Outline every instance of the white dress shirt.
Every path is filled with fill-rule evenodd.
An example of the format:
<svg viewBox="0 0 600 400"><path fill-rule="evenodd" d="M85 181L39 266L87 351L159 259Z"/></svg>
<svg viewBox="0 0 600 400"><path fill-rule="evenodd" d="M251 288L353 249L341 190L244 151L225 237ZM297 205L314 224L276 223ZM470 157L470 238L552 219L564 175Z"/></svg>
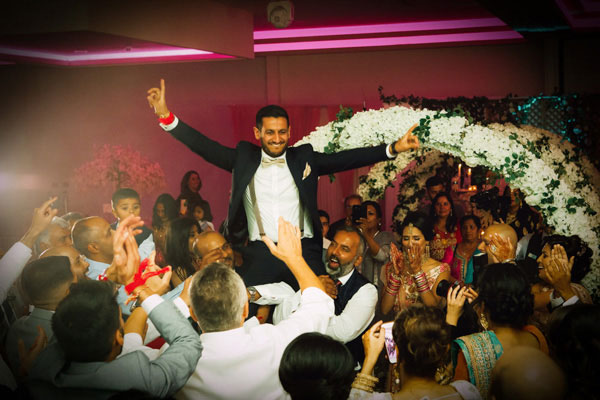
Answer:
<svg viewBox="0 0 600 400"><path fill-rule="evenodd" d="M300 205L299 192L287 164L277 164L265 165L261 162L253 178L255 182L256 199L265 234L276 243L278 236L278 220L279 216L299 227L299 217ZM245 191L243 201L248 221L249 241L261 240L250 194L250 187L248 186ZM313 237L313 231L309 213L305 209L304 216L304 229L303 238ZM276 158L271 157L261 150L262 160L285 160L286 153Z"/></svg>
<svg viewBox="0 0 600 400"><path fill-rule="evenodd" d="M242 327L221 332L203 333L200 337L203 347L202 355L195 371L186 384L176 395L176 399L288 399L289 395L282 388L278 374L278 369L283 351L294 338L305 332L325 332L329 319L335 313L332 299L321 290L310 286L302 294L302 302L300 308L288 319L275 326L270 324L256 325L252 327Z"/></svg>
<svg viewBox="0 0 600 400"><path fill-rule="evenodd" d="M0 260L0 303L5 300L11 287L21 273L28 260L32 257L32 250L20 241L18 241L11 246L11 247Z"/></svg>
<svg viewBox="0 0 600 400"><path fill-rule="evenodd" d="M340 315L335 315L330 320L326 332L330 337L343 343L346 343L358 337L369 325L373 319L375 314L375 309L378 298L378 292L376 287L369 283L360 288L348 302ZM277 304L274 311L273 318L274 325L287 318L298 309L300 298L300 292L295 292L290 286L283 282L254 286L261 296L255 303L262 305L273 304ZM356 271L354 268L349 274L337 279L344 285Z"/></svg>

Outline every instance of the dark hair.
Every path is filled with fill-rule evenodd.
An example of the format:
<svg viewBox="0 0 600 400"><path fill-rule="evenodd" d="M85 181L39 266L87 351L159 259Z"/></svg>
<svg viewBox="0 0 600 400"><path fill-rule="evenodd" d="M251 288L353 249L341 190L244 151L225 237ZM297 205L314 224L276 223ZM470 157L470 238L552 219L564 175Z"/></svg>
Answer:
<svg viewBox="0 0 600 400"><path fill-rule="evenodd" d="M375 210L377 218L381 218L382 217L382 213L380 205L376 202L374 201L368 200L363 202L362 201L362 206L366 208L368 206L373 206L373 207Z"/></svg>
<svg viewBox="0 0 600 400"><path fill-rule="evenodd" d="M447 363L449 355L449 346L452 340L450 327L445 322L444 310L436 307L431 307L416 303L401 311L398 315L393 325L393 337L398 349L398 361L404 363L404 368L412 375L421 377L434 378L437 368Z"/></svg>
<svg viewBox="0 0 600 400"><path fill-rule="evenodd" d="M346 197L345 196L344 202L344 206L346 206L349 200L352 199L358 199L362 204L362 197L360 195L356 194L352 194Z"/></svg>
<svg viewBox="0 0 600 400"><path fill-rule="evenodd" d="M582 241L580 237L575 235L570 237L559 235L552 235L544 238L542 244L542 249L545 245L549 245L552 249L553 246L558 244L562 246L565 250L569 259L574 256L574 264L571 273L571 281L578 284L590 270L592 251L586 243Z"/></svg>
<svg viewBox="0 0 600 400"><path fill-rule="evenodd" d="M322 210L318 210L319 215L320 217L324 217L326 218L328 222L330 222L330 218L328 213L326 211Z"/></svg>
<svg viewBox="0 0 600 400"><path fill-rule="evenodd" d="M440 185L445 186L444 182L439 176L435 175L427 179L425 184L427 189L428 188Z"/></svg>
<svg viewBox="0 0 600 400"><path fill-rule="evenodd" d="M191 175L195 174L198 176L199 180L199 186L198 190L200 190L202 186L202 182L200 178L200 176L198 172L194 170L188 170L183 176L180 185L180 192L182 195L188 193L195 193L190 190L188 186L189 178L190 180Z"/></svg>
<svg viewBox="0 0 600 400"><path fill-rule="evenodd" d="M129 188L119 188L113 193L112 198L112 204L113 208L115 208L120 200L125 199L133 198L139 200L140 200L140 196L139 196L138 192L133 189Z"/></svg>
<svg viewBox="0 0 600 400"><path fill-rule="evenodd" d="M194 274L195 270L193 263L193 254L189 251L188 240L192 227L196 226L199 233L203 231L197 221L188 217L179 217L171 221L171 222L166 234L165 243L165 260L167 264L172 266L173 270L182 281L189 276Z"/></svg>
<svg viewBox="0 0 600 400"><path fill-rule="evenodd" d="M477 208L491 212L494 219L497 220L498 218L498 214L499 198L498 200L499 189L498 187L494 187L490 189L482 192L480 192L475 194L470 198L470 202L475 204Z"/></svg>
<svg viewBox="0 0 600 400"><path fill-rule="evenodd" d="M596 398L598 394L598 376L600 376L600 343L598 339L600 335L600 307L596 305L579 303L574 305L559 308L552 313L547 326L547 336L554 358L567 376L569 398L576 399L587 399Z"/></svg>
<svg viewBox="0 0 600 400"><path fill-rule="evenodd" d="M70 267L70 261L68 257L64 256L49 256L31 262L25 266L22 272L22 286L33 305L39 304L49 300L54 300L57 291L73 281L74 277Z"/></svg>
<svg viewBox="0 0 600 400"><path fill-rule="evenodd" d="M397 221L395 225L396 231L401 237L404 229L411 224L419 229L425 238L426 241L431 241L434 237L434 233L433 226L429 217L427 217L424 213L418 212L408 212L401 224Z"/></svg>
<svg viewBox="0 0 600 400"><path fill-rule="evenodd" d="M453 232L457 229L457 219L454 204L452 199L449 193L442 191L437 194L434 198L431 203L430 212L430 217L433 224L436 218L435 211L435 206L438 200L442 197L446 197L451 206L451 212L446 221L445 227L448 233Z"/></svg>
<svg viewBox="0 0 600 400"><path fill-rule="evenodd" d="M72 221L76 221L85 217L80 213L78 212L69 212L61 216L61 218L70 223Z"/></svg>
<svg viewBox="0 0 600 400"><path fill-rule="evenodd" d="M262 130L263 118L272 117L277 118L282 117L286 119L288 125L289 127L289 118L288 114L285 109L280 106L276 105L268 105L263 107L257 112L256 117L256 127L259 131Z"/></svg>
<svg viewBox="0 0 600 400"><path fill-rule="evenodd" d="M479 231L481 228L481 222L479 218L477 216L470 214L471 215L466 215L461 218L459 224L460 227L462 228L465 223L469 220L472 220L473 222L476 226Z"/></svg>
<svg viewBox="0 0 600 400"><path fill-rule="evenodd" d="M282 386L291 396L292 400L317 399L348 399L354 377L354 360L349 350L341 343L328 336L315 332L302 334L289 343L283 354L279 368L279 376Z"/></svg>
<svg viewBox="0 0 600 400"><path fill-rule="evenodd" d="M489 317L494 323L505 324L518 329L522 328L527 322L533 311L533 296L531 290L531 286L523 270L523 266L518 265L511 263L496 263L485 266L480 273L478 280L479 295L474 303L483 303L485 308L489 313Z"/></svg>
<svg viewBox="0 0 600 400"><path fill-rule="evenodd" d="M54 334L68 361L83 362L104 362L111 352L116 331L120 328L120 318L119 307L116 300L116 292L114 286L110 282L102 281L85 280L72 285L69 294L60 302L52 319L52 327Z"/></svg>
<svg viewBox="0 0 600 400"><path fill-rule="evenodd" d="M163 204L165 211L165 213L169 221L177 218L178 214L177 204L175 200L169 193L164 193L158 196L153 207L152 226L156 228L162 228L163 224L157 212L157 207L159 204Z"/></svg>

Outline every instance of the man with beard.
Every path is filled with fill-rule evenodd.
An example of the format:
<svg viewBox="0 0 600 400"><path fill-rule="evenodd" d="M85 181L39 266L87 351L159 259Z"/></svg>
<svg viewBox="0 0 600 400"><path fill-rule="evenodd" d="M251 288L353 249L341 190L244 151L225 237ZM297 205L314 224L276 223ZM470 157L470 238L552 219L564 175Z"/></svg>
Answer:
<svg viewBox="0 0 600 400"><path fill-rule="evenodd" d="M261 108L256 115L256 126L252 129L260 147L245 141L239 142L235 148L226 147L210 139L175 117L166 106L164 79L159 88L153 88L148 91L147 101L158 117L162 128L210 163L232 173L232 184L225 237L236 247L248 240L243 278L247 286L283 281L298 289L298 284L289 270L284 264L271 255L261 238L269 237L274 243L277 239L277 223L279 216L298 226L302 232L303 257L317 275L323 274L321 225L317 205L317 189L319 176L369 165L395 157L398 153L418 148L419 142L412 132L416 125L394 143L327 154L315 152L310 144L288 148L291 131L287 112L281 106L271 105Z"/></svg>
<svg viewBox="0 0 600 400"><path fill-rule="evenodd" d="M374 317L378 295L376 287L356 270L361 264L365 246L365 242L359 231L353 226L342 226L337 231L327 251L326 264L327 275L319 276L329 295L334 299L335 311L335 316L330 319L326 334L339 341L345 343L359 364L363 361L364 355L361 336L367 329ZM248 288L250 301L261 305L270 304L277 304L272 318L275 325L286 318L298 308L300 300L300 291L296 292L284 282L262 285Z"/></svg>

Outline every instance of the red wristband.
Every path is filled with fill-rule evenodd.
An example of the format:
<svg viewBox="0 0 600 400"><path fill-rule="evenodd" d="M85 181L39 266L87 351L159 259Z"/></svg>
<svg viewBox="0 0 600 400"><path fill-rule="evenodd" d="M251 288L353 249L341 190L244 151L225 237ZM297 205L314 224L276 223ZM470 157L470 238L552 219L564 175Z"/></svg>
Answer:
<svg viewBox="0 0 600 400"><path fill-rule="evenodd" d="M150 272L144 274L145 269L148 265L149 261L146 257L141 263L138 270L134 276L133 282L130 283L125 286L125 290L127 294L132 294L133 290L140 286L144 285L148 279L154 276L159 275L165 273L169 271L169 267L162 268L161 270Z"/></svg>
<svg viewBox="0 0 600 400"><path fill-rule="evenodd" d="M159 122L164 125L168 125L172 123L174 121L175 117L173 113L169 111L169 115L167 117L163 118L159 118Z"/></svg>

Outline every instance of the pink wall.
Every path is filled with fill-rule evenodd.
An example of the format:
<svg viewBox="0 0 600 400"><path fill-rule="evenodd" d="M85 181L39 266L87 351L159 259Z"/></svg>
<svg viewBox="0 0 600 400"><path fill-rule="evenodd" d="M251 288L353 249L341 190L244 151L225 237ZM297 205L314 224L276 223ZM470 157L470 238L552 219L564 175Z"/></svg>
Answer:
<svg viewBox="0 0 600 400"><path fill-rule="evenodd" d="M167 176L168 192L177 197L180 178L189 168L200 171L204 185L201 193L211 204L217 225L225 218L231 175L206 163L160 129L145 99L147 89L166 78L168 105L180 118L226 145L234 145L240 137L251 135L251 125L243 132L233 132L231 105L252 106L256 109L277 97L283 105L337 106L341 104L366 104L370 108L380 108L377 87L383 85L387 94L411 94L440 98L459 95L501 97L510 92L522 95L535 95L545 90L544 48L541 44L527 43L514 45L476 46L447 48L283 56L272 59L278 65L267 68L264 57L251 60L89 68L64 68L18 65L0 65L0 83L3 90L3 127L0 139L0 247L5 249L22 234L28 224L32 208L57 189L52 184L67 181L73 170L91 157L94 144L128 144L160 163ZM102 214L102 204L109 201L108 195L94 196L69 191L70 209L92 214ZM142 199L145 216L149 222L154 196ZM35 189L23 188L23 176L28 174ZM18 186L11 182L11 176L18 176ZM305 128L305 132L294 131L296 135L308 133L311 128Z"/></svg>

